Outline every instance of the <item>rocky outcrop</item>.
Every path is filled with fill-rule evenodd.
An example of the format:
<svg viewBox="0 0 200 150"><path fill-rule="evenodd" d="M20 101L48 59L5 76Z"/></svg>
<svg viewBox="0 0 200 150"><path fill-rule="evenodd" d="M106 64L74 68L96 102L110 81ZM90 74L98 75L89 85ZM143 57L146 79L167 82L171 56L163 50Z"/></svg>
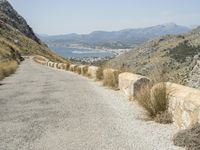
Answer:
<svg viewBox="0 0 200 150"><path fill-rule="evenodd" d="M8 60L13 60L18 61L22 60L21 55L25 56L30 55L40 55L44 56L50 60L55 61L62 62L66 62L66 60L65 60L53 52L44 44L40 42L40 41L35 35L33 31L24 18L17 13L7 0L0 0L0 61L5 60L10 61Z"/></svg>
<svg viewBox="0 0 200 150"><path fill-rule="evenodd" d="M0 0L0 20L7 24L11 26L25 35L30 38L39 43L40 43L40 41L36 36L31 28L27 23L25 19L16 12L7 0Z"/></svg>
<svg viewBox="0 0 200 150"><path fill-rule="evenodd" d="M193 60L193 63L191 65L191 70L189 74L188 81L189 79L188 84L188 85L194 88L196 88L200 89L200 54L198 55L196 55Z"/></svg>

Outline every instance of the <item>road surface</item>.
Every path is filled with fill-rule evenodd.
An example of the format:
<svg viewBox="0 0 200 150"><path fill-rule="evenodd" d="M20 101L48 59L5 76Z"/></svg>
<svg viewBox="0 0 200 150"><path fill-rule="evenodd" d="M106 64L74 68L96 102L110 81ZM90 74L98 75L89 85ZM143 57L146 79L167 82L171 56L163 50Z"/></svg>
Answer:
<svg viewBox="0 0 200 150"><path fill-rule="evenodd" d="M174 150L181 149L172 145L171 138L177 129L172 125L162 125L149 121L145 121L142 116L142 112L136 103L128 101L119 91L114 91L104 87L99 83L73 73L50 68L37 64L30 60L25 60L20 66L15 74L0 82L0 150Z"/></svg>

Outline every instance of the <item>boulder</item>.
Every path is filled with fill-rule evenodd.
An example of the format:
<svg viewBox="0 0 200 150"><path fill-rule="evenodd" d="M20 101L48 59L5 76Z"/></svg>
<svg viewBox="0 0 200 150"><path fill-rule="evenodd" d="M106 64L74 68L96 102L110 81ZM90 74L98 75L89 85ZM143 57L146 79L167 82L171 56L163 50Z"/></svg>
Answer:
<svg viewBox="0 0 200 150"><path fill-rule="evenodd" d="M54 63L54 68L58 69L58 63Z"/></svg>
<svg viewBox="0 0 200 150"><path fill-rule="evenodd" d="M88 70L88 66L86 65L80 65L79 67L78 65L77 71L79 74L86 75Z"/></svg>
<svg viewBox="0 0 200 150"><path fill-rule="evenodd" d="M96 80L97 79L98 71L100 68L95 66L89 66L88 69L88 76L91 77L91 78Z"/></svg>
<svg viewBox="0 0 200 150"><path fill-rule="evenodd" d="M67 64L61 63L58 64L58 69L65 69L65 65Z"/></svg>
<svg viewBox="0 0 200 150"><path fill-rule="evenodd" d="M169 111L172 113L173 117L174 124L179 128L184 129L191 127L193 125L198 122L200 123L200 90L192 88L177 84L168 82L166 84L166 88L170 91L169 94Z"/></svg>
<svg viewBox="0 0 200 150"><path fill-rule="evenodd" d="M139 75L127 72L119 74L119 89L126 95L127 95L130 100L131 100L135 97L136 97L137 92L139 92L142 87L148 84L150 84L150 79L149 79L146 77Z"/></svg>
<svg viewBox="0 0 200 150"><path fill-rule="evenodd" d="M70 64L69 70L73 72L75 71L78 65L74 64Z"/></svg>

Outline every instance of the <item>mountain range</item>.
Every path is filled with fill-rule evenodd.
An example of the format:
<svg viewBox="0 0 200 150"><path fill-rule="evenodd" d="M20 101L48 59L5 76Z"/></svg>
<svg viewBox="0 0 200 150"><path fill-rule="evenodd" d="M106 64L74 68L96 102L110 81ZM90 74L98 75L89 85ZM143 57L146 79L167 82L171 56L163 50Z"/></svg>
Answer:
<svg viewBox="0 0 200 150"><path fill-rule="evenodd" d="M78 34L72 33L74 34L58 35L51 36L45 35L39 35L39 36L45 43L51 47L79 47L100 48L109 48L113 49L126 48L132 48L149 40L163 35L172 34L178 34L185 33L191 30L190 28L172 23L166 23L168 24L164 24L145 28L130 29L126 29L118 31L106 32L108 31L95 31L89 34Z"/></svg>

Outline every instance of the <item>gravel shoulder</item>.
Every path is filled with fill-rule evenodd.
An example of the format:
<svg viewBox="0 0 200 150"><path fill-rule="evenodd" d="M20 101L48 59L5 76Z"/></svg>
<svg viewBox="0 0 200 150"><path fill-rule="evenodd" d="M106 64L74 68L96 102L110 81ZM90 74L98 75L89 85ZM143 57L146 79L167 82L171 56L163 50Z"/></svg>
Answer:
<svg viewBox="0 0 200 150"><path fill-rule="evenodd" d="M178 130L172 125L161 125L151 121L144 121L141 114L143 113L140 107L134 102L130 102L124 97L120 91L114 91L104 87L99 83L73 73L52 69L35 63L30 60L25 60L15 74L0 82L0 149L3 150L94 150L177 150L182 149L172 145L171 138Z"/></svg>

